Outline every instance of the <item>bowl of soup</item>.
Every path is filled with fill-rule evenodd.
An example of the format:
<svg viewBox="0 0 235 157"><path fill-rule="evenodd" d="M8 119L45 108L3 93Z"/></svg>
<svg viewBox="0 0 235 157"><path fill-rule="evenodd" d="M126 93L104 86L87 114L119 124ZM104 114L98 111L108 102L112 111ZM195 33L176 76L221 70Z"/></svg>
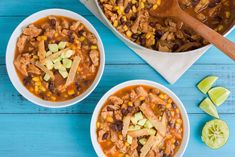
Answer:
<svg viewBox="0 0 235 157"><path fill-rule="evenodd" d="M102 42L95 28L83 17L71 11L59 9L48 9L36 13L30 16L20 23L13 33L9 41L7 48L6 59L7 71L11 81L20 94L30 101L41 106L55 108L69 106L81 101L89 95L96 87L103 73L105 58L104 50Z"/></svg>
<svg viewBox="0 0 235 157"><path fill-rule="evenodd" d="M130 1L126 0L116 0L112 1L106 0L95 0L96 4L101 15L113 32L127 44L135 48L148 52L158 53L159 52L172 52L178 54L177 52L196 52L200 50L205 50L204 48L210 44L204 39L181 21L170 17L162 18L163 17L156 18L151 16L149 12L151 10L156 10L161 3L161 0L134 0ZM226 34L234 28L235 20L235 4L233 0L179 0L180 7L186 12L195 18L221 34Z"/></svg>
<svg viewBox="0 0 235 157"><path fill-rule="evenodd" d="M144 80L132 80L119 84L108 91L99 101L93 113L90 128L91 139L94 149L99 157L118 157L116 156L125 157L152 157L156 156L161 157L181 157L184 153L188 144L190 133L190 127L187 113L180 99L171 91L167 88L155 82Z"/></svg>

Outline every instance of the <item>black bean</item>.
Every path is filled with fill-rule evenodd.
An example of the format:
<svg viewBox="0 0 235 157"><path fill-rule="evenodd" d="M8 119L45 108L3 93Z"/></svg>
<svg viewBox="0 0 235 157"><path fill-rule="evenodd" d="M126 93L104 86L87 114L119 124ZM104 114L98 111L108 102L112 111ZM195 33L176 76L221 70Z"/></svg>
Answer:
<svg viewBox="0 0 235 157"><path fill-rule="evenodd" d="M141 106L145 101L146 100L141 100L140 102Z"/></svg>
<svg viewBox="0 0 235 157"><path fill-rule="evenodd" d="M133 37L131 38L137 40L138 38L138 34L133 33L131 37Z"/></svg>
<svg viewBox="0 0 235 157"><path fill-rule="evenodd" d="M142 145L140 144L138 144L137 149L138 154L142 153L141 152Z"/></svg>
<svg viewBox="0 0 235 157"><path fill-rule="evenodd" d="M123 19L125 18L121 18L120 20L120 24L124 25L126 22L127 21Z"/></svg>
<svg viewBox="0 0 235 157"><path fill-rule="evenodd" d="M139 7L139 3L135 3L135 7L138 8Z"/></svg>
<svg viewBox="0 0 235 157"><path fill-rule="evenodd" d="M195 6L199 3L200 0L192 0L192 5Z"/></svg>
<svg viewBox="0 0 235 157"><path fill-rule="evenodd" d="M137 15L134 15L130 17L131 22L132 21L135 21L137 19Z"/></svg>
<svg viewBox="0 0 235 157"><path fill-rule="evenodd" d="M127 109L130 114L133 110L133 106L128 106Z"/></svg>
<svg viewBox="0 0 235 157"><path fill-rule="evenodd" d="M125 23L128 27L132 27L130 26L132 25L130 21L128 21Z"/></svg>
<svg viewBox="0 0 235 157"><path fill-rule="evenodd" d="M30 76L26 76L23 80L23 83L26 87L31 81L32 77L29 75Z"/></svg>
<svg viewBox="0 0 235 157"><path fill-rule="evenodd" d="M214 0L215 2L216 3L220 3L222 1L220 0Z"/></svg>
<svg viewBox="0 0 235 157"><path fill-rule="evenodd" d="M174 128L174 123L171 121L169 121L168 124L169 127Z"/></svg>
<svg viewBox="0 0 235 157"><path fill-rule="evenodd" d="M81 87L79 83L77 82L75 82L75 84L77 91L80 91L81 89Z"/></svg>
<svg viewBox="0 0 235 157"><path fill-rule="evenodd" d="M172 105L173 109L176 109L177 107L177 106L174 102Z"/></svg>
<svg viewBox="0 0 235 157"><path fill-rule="evenodd" d="M180 145L180 141L178 140L176 140L174 144L176 145L174 146L179 146Z"/></svg>
<svg viewBox="0 0 235 157"><path fill-rule="evenodd" d="M108 137L109 133L107 132L103 134L102 139L102 140L106 140Z"/></svg>
<svg viewBox="0 0 235 157"><path fill-rule="evenodd" d="M210 2L208 6L210 8L214 8L216 5L216 3L214 2Z"/></svg>
<svg viewBox="0 0 235 157"><path fill-rule="evenodd" d="M121 108L121 112L123 116L126 116L128 114L128 110L123 108L122 110Z"/></svg>
<svg viewBox="0 0 235 157"><path fill-rule="evenodd" d="M140 44L143 46L145 46L146 42L146 38L145 37L141 37L140 40Z"/></svg>
<svg viewBox="0 0 235 157"><path fill-rule="evenodd" d="M82 30L78 31L77 35L78 33L78 37L81 37L83 35L84 31L85 30Z"/></svg>
<svg viewBox="0 0 235 157"><path fill-rule="evenodd" d="M122 131L123 126L123 122L119 120L115 121L115 122L111 124L111 129L115 131Z"/></svg>
<svg viewBox="0 0 235 157"><path fill-rule="evenodd" d="M54 28L56 25L56 20L54 19L49 19L49 24Z"/></svg>
<svg viewBox="0 0 235 157"><path fill-rule="evenodd" d="M162 36L164 34L159 30L158 29L155 33L155 38L156 36L159 40Z"/></svg>
<svg viewBox="0 0 235 157"><path fill-rule="evenodd" d="M46 40L44 42L46 51L50 50L49 49L48 46L49 42L50 41Z"/></svg>
<svg viewBox="0 0 235 157"><path fill-rule="evenodd" d="M129 13L130 9L131 11L131 6L129 2L124 11L125 13Z"/></svg>
<svg viewBox="0 0 235 157"><path fill-rule="evenodd" d="M118 5L121 1L122 0L117 0L114 2Z"/></svg>
<svg viewBox="0 0 235 157"><path fill-rule="evenodd" d="M54 93L55 89L54 83L50 81L48 85L48 89L53 93Z"/></svg>
<svg viewBox="0 0 235 157"><path fill-rule="evenodd" d="M177 50L179 47L179 45L178 44L174 44L172 48L172 50L173 52Z"/></svg>

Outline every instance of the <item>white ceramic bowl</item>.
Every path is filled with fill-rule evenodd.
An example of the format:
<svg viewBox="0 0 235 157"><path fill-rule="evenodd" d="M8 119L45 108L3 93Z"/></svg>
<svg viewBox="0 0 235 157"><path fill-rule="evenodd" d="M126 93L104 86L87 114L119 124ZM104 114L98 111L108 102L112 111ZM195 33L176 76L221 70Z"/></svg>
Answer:
<svg viewBox="0 0 235 157"><path fill-rule="evenodd" d="M6 65L8 74L12 83L19 93L27 99L32 102L38 105L45 107L54 108L58 108L70 106L83 100L84 99L95 89L99 82L103 73L104 68L105 64L105 57L104 48L101 39L98 34L94 27L84 18L76 13L75 13L71 11L60 9L47 9L33 14L22 21L16 28L11 36L9 41L8 43L6 55ZM67 101L61 102L54 102L42 100L42 99L34 95L24 87L17 74L13 63L14 59L16 44L18 38L22 32L22 29L29 25L29 24L34 22L49 15L54 15L68 17L77 20L81 21L88 29L90 31L96 36L98 42L98 46L100 51L100 65L99 70L95 79L91 86L83 93L77 97L73 99Z"/></svg>
<svg viewBox="0 0 235 157"><path fill-rule="evenodd" d="M202 47L196 49L183 52L181 52L167 53L151 49L145 47L138 44L127 38L123 35L113 26L109 20L105 15L100 6L98 0L95 0L96 5L101 16L105 21L105 22L114 34L126 44L131 47L137 49L138 49L144 52L155 53L159 53L167 57L168 56L181 56L183 55L192 53L192 54L200 52L204 52L209 49L212 45L213 44L206 45ZM235 29L235 25L232 25L229 30L223 35L226 36L232 31Z"/></svg>
<svg viewBox="0 0 235 157"><path fill-rule="evenodd" d="M96 125L97 119L101 109L108 98L110 96L121 89L122 89L129 86L138 85L145 85L154 87L164 92L173 99L173 100L177 105L181 112L183 121L184 129L184 133L182 142L180 148L175 156L176 157L182 157L185 151L188 144L189 139L190 135L190 126L188 117L187 113L183 104L180 100L171 90L164 86L158 83L146 80L131 80L133 81L128 81L120 84L114 87L107 92L100 100L96 106L96 107L93 113L90 126L90 134L93 146L96 152L99 157L105 157L105 155L102 150L102 149L99 144L97 138L96 129Z"/></svg>

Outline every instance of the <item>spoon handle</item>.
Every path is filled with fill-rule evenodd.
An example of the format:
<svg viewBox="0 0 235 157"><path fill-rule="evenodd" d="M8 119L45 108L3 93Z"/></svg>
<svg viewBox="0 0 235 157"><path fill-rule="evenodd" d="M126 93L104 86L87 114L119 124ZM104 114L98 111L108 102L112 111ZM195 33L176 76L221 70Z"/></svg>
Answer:
<svg viewBox="0 0 235 157"><path fill-rule="evenodd" d="M176 15L175 13L175 17L179 18L181 20L187 25L191 27L191 28L205 39L209 41L209 42L213 44L224 53L235 61L235 44L218 33L204 24L197 20L192 17L180 9L178 9Z"/></svg>

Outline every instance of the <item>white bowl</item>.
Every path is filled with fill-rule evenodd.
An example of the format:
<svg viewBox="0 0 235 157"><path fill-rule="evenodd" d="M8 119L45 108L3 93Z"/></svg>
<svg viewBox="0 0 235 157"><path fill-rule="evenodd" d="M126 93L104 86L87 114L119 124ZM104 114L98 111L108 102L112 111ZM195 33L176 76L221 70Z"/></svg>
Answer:
<svg viewBox="0 0 235 157"><path fill-rule="evenodd" d="M99 4L98 0L95 0L96 5L101 16L105 21L105 22L114 34L121 40L126 44L131 47L137 49L138 49L144 52L155 53L157 53L163 55L167 57L168 56L181 56L187 54L192 54L200 52L204 52L209 49L212 45L213 44L206 45L202 47L192 50L185 51L183 52L179 52L167 53L160 51L155 50L148 48L147 48L136 43L126 37L122 34L113 26L109 20L105 15ZM234 25L230 27L228 31L227 30L223 36L226 36L235 29L235 25Z"/></svg>
<svg viewBox="0 0 235 157"><path fill-rule="evenodd" d="M78 14L74 12L62 9L47 9L33 14L22 21L16 28L11 36L9 41L8 43L6 55L6 65L8 74L12 83L19 93L27 99L32 102L38 105L45 107L54 108L58 108L70 106L83 100L84 99L95 89L99 82L103 73L105 62L105 57L104 48L101 39L98 34L94 27L84 18ZM67 101L59 102L54 102L42 100L42 99L34 95L24 87L16 72L13 61L14 61L15 52L16 44L18 38L21 34L22 33L22 29L29 25L29 24L34 22L49 15L53 15L69 17L70 18L81 21L88 29L90 31L96 36L98 42L98 46L100 51L100 64L98 72L96 77L94 81L90 87L83 93L77 97L73 99Z"/></svg>
<svg viewBox="0 0 235 157"><path fill-rule="evenodd" d="M107 92L100 100L96 106L96 107L93 113L90 126L90 134L92 142L92 144L96 152L99 157L105 157L105 155L102 150L102 149L99 144L97 138L96 129L96 125L97 119L101 109L108 98L110 96L121 89L122 89L129 86L138 85L145 85L157 88L164 92L173 99L173 100L177 105L181 112L183 121L184 129L184 133L183 138L180 149L178 151L175 156L176 157L182 157L187 147L190 135L190 126L188 116L185 108L182 102L181 101L171 90L164 86L158 83L146 80L131 80L133 81L128 81L120 84L114 87Z"/></svg>

